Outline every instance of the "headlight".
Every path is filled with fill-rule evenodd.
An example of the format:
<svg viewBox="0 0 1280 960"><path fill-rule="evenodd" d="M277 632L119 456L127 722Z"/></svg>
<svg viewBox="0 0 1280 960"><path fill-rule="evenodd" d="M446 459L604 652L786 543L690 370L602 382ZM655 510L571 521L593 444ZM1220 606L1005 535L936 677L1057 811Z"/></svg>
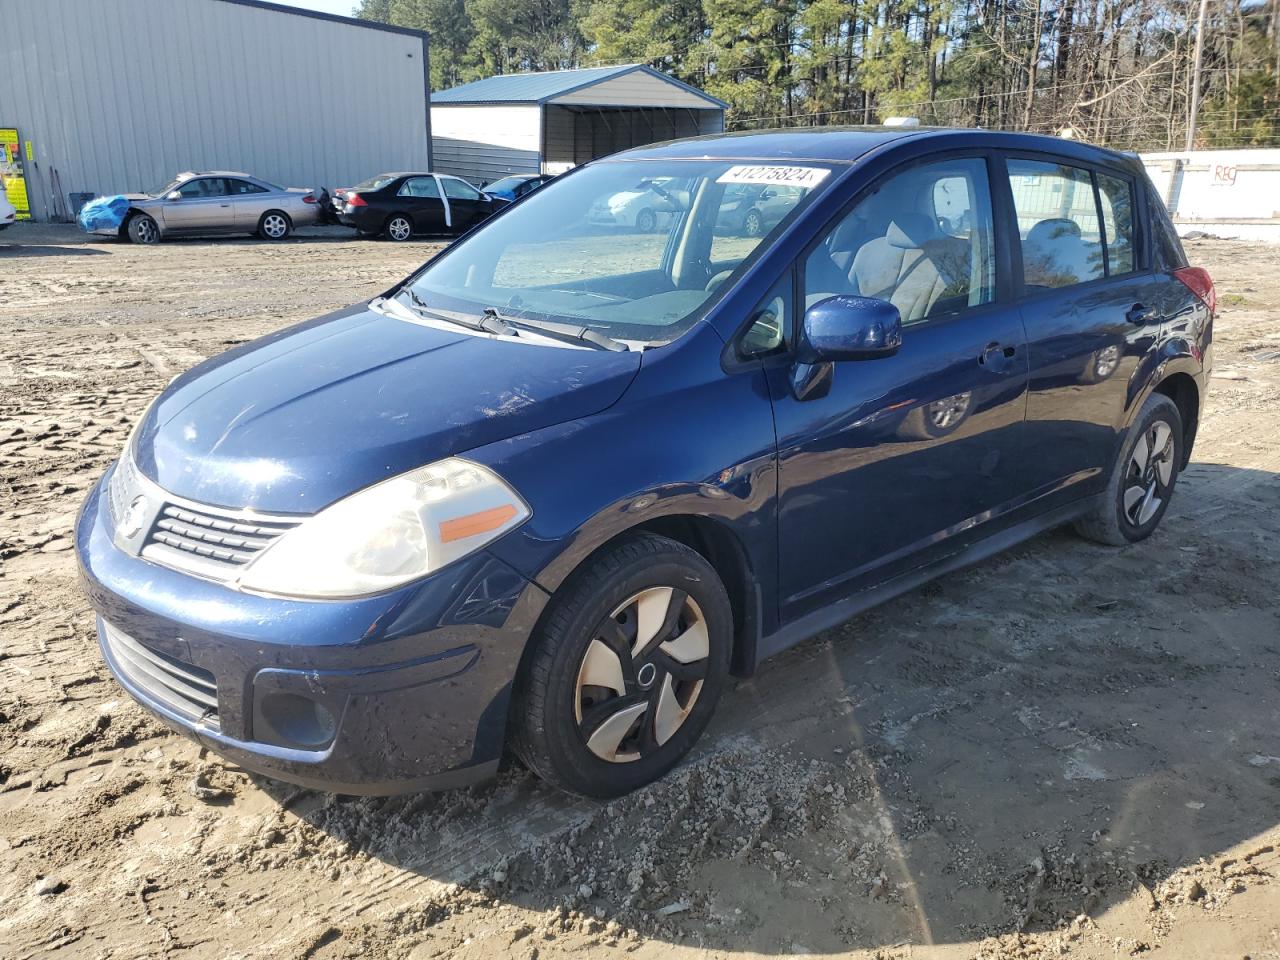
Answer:
<svg viewBox="0 0 1280 960"><path fill-rule="evenodd" d="M303 598L350 598L381 592L425 576L477 550L525 521L531 512L521 498L489 469L465 460L450 458L378 483L333 504L279 538L249 564L239 579L239 586L252 591Z"/></svg>

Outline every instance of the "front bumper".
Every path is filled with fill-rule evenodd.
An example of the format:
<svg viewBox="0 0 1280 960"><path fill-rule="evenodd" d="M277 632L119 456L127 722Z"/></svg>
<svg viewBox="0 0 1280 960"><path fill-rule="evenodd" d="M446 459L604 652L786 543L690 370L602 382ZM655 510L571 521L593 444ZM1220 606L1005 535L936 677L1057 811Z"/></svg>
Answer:
<svg viewBox="0 0 1280 960"><path fill-rule="evenodd" d="M99 644L108 667L130 695L173 728L251 771L335 793L386 794L452 788L484 779L495 771L501 754L511 685L525 644L547 599L546 594L489 553L481 552L419 582L384 595L348 601L299 601L246 594L130 555L114 545L105 494L109 474L90 491L77 523L76 551L87 593L99 620ZM294 722L299 704L331 719L328 726ZM195 678L191 698L173 695L185 676ZM203 689L210 706L192 705Z"/></svg>

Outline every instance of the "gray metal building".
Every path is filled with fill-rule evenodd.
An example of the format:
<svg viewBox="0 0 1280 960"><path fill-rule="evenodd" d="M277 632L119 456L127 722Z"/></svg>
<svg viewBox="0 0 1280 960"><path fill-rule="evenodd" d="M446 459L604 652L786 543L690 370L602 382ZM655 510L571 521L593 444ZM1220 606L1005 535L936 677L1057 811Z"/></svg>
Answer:
<svg viewBox="0 0 1280 960"><path fill-rule="evenodd" d="M515 173L558 173L595 158L635 146L669 139L723 132L725 102L645 65L631 65L496 76L432 94L431 110L435 169L480 183Z"/></svg>
<svg viewBox="0 0 1280 960"><path fill-rule="evenodd" d="M208 169L242 170L285 186L348 186L380 171L431 167L427 34L422 32L250 0L4 0L0 24L0 128L18 128L18 157L34 219L68 218L71 194L83 192L101 195L157 189L178 171Z"/></svg>

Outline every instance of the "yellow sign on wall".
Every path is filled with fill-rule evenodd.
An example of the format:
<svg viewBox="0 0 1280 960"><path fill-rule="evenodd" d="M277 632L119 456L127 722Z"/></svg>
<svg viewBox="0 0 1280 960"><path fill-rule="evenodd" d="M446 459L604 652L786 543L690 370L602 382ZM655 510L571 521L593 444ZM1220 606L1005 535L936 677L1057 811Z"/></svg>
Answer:
<svg viewBox="0 0 1280 960"><path fill-rule="evenodd" d="M29 200L27 191L22 157L19 151L19 140L18 131L13 128L0 128L0 180L3 184L5 194L16 210L18 219L27 220L31 218ZM30 141L27 141L27 156L30 161L32 153Z"/></svg>

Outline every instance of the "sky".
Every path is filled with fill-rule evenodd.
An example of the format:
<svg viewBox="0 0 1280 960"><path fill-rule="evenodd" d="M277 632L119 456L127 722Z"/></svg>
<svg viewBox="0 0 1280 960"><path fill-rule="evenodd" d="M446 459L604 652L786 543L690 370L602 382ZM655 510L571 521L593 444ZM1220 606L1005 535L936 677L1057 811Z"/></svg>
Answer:
<svg viewBox="0 0 1280 960"><path fill-rule="evenodd" d="M357 5L357 0L273 0L273 2L326 13L350 16L353 10Z"/></svg>

